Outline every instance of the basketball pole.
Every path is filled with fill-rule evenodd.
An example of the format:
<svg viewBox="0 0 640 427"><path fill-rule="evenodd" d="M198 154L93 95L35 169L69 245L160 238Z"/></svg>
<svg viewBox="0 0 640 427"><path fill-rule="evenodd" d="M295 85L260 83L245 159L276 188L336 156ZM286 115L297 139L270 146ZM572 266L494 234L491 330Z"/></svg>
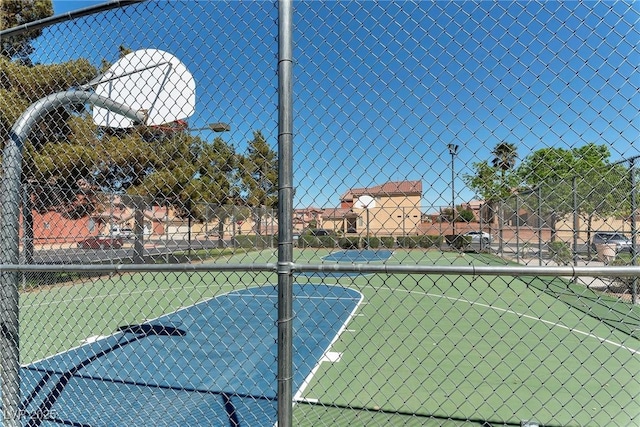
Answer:
<svg viewBox="0 0 640 427"><path fill-rule="evenodd" d="M10 130L3 154L2 167L2 179L0 183L0 265L4 268L0 272L0 375L2 398L2 408L3 427L18 427L22 425L21 418L27 414L20 414L20 385L19 372L20 368L19 345L19 272L17 268L19 264L19 235L20 185L22 169L22 151L23 145L33 127L47 114L57 109L68 105L89 103L127 117L144 124L146 118L143 112L137 111L103 96L87 91L71 90L50 95L35 102L23 113Z"/></svg>

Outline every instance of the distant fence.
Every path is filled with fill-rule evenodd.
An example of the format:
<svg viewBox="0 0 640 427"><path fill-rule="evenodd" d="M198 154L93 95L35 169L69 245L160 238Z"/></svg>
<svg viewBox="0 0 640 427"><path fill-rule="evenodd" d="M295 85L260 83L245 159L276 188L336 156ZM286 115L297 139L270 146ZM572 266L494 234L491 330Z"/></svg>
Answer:
<svg viewBox="0 0 640 427"><path fill-rule="evenodd" d="M263 425L267 426L370 425L634 425L640 412L637 220L638 50L638 9L625 2L224 2L117 1L55 18L25 2L10 16L17 27L3 30L0 63L0 135L3 141L0 240L0 347L3 425ZM629 249L602 257L589 249L594 231L621 231L630 241Z"/></svg>

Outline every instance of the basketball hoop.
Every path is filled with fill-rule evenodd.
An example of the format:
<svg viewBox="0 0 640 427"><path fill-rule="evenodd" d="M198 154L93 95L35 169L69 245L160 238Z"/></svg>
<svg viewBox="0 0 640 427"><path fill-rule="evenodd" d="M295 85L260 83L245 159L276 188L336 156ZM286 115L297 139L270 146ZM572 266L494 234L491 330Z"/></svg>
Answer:
<svg viewBox="0 0 640 427"><path fill-rule="evenodd" d="M146 119L144 124L148 126L164 126L168 123L184 122L185 118L189 117L195 112L195 83L193 77L184 64L174 56L164 51L153 49L145 49L129 53L112 65L104 75L96 79L95 93L140 111L145 111ZM135 125L131 119L100 107L94 107L93 116L95 123L99 126L119 128L129 128Z"/></svg>

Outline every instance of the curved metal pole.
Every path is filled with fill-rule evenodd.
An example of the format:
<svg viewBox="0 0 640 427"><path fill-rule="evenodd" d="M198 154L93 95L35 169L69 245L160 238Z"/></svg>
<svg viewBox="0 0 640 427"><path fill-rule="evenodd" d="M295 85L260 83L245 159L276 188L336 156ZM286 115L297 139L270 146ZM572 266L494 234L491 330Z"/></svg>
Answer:
<svg viewBox="0 0 640 427"><path fill-rule="evenodd" d="M19 407L20 400L19 359L19 322L18 318L19 296L19 273L2 270L3 265L19 264L19 229L20 185L22 169L22 152L23 144L33 127L48 113L63 106L81 103L89 103L109 110L140 122L145 120L143 113L91 92L73 90L53 94L41 99L28 107L12 127L4 150L2 162L2 176L0 184L0 354L0 374L3 414L3 427L17 427L21 425Z"/></svg>

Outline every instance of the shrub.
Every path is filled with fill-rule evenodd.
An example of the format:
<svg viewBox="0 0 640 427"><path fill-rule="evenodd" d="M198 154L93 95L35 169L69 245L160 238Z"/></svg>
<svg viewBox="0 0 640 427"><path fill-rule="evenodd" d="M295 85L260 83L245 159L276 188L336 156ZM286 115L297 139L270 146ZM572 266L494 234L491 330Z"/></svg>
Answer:
<svg viewBox="0 0 640 427"><path fill-rule="evenodd" d="M301 234L298 240L298 247L302 248L311 247L319 247L319 242L317 238L318 237L312 236L309 234Z"/></svg>
<svg viewBox="0 0 640 427"><path fill-rule="evenodd" d="M418 247L420 236L404 236L402 237L398 237L397 242L398 240L398 245L403 248L414 248Z"/></svg>
<svg viewBox="0 0 640 427"><path fill-rule="evenodd" d="M237 247L244 248L256 248L258 249L270 247L277 246L277 235L264 235L260 236L256 235L235 235L235 243Z"/></svg>
<svg viewBox="0 0 640 427"><path fill-rule="evenodd" d="M469 223L474 221L475 220L475 216L472 210L468 209L459 209L457 212L456 222L464 222Z"/></svg>
<svg viewBox="0 0 640 427"><path fill-rule="evenodd" d="M449 246L457 250L463 250L470 245L472 240L471 236L457 234L455 235L446 235L445 238Z"/></svg>
<svg viewBox="0 0 640 427"><path fill-rule="evenodd" d="M625 277L611 277L612 283L609 287L609 291L622 293L631 291L633 285L634 279L638 278L631 276L627 276ZM608 265L615 266L628 266L632 264L624 258L617 257ZM640 284L638 281L636 285Z"/></svg>
<svg viewBox="0 0 640 427"><path fill-rule="evenodd" d="M380 239L377 237L369 237L368 242L368 248L379 248L380 246ZM365 237L365 244L367 243Z"/></svg>
<svg viewBox="0 0 640 427"><path fill-rule="evenodd" d="M394 248L395 246L395 238L391 236L387 236L385 237L380 237L380 240L382 247L387 248Z"/></svg>
<svg viewBox="0 0 640 427"><path fill-rule="evenodd" d="M419 243L420 248L438 247L441 245L442 241L442 237L438 235L422 235L424 236L420 236Z"/></svg>
<svg viewBox="0 0 640 427"><path fill-rule="evenodd" d="M572 254L568 244L562 241L555 241L547 244L550 256L553 261L560 265L570 265L573 260Z"/></svg>
<svg viewBox="0 0 640 427"><path fill-rule="evenodd" d="M330 236L320 236L302 235L299 239L299 247L325 248L331 248L335 247L336 243L334 238Z"/></svg>
<svg viewBox="0 0 640 427"><path fill-rule="evenodd" d="M336 247L337 243L335 236L318 236L317 238L319 242L319 247L326 248L332 248Z"/></svg>
<svg viewBox="0 0 640 427"><path fill-rule="evenodd" d="M340 248L345 249L358 249L360 246L360 238L356 236L351 236L347 237L343 237L339 239L338 244Z"/></svg>

